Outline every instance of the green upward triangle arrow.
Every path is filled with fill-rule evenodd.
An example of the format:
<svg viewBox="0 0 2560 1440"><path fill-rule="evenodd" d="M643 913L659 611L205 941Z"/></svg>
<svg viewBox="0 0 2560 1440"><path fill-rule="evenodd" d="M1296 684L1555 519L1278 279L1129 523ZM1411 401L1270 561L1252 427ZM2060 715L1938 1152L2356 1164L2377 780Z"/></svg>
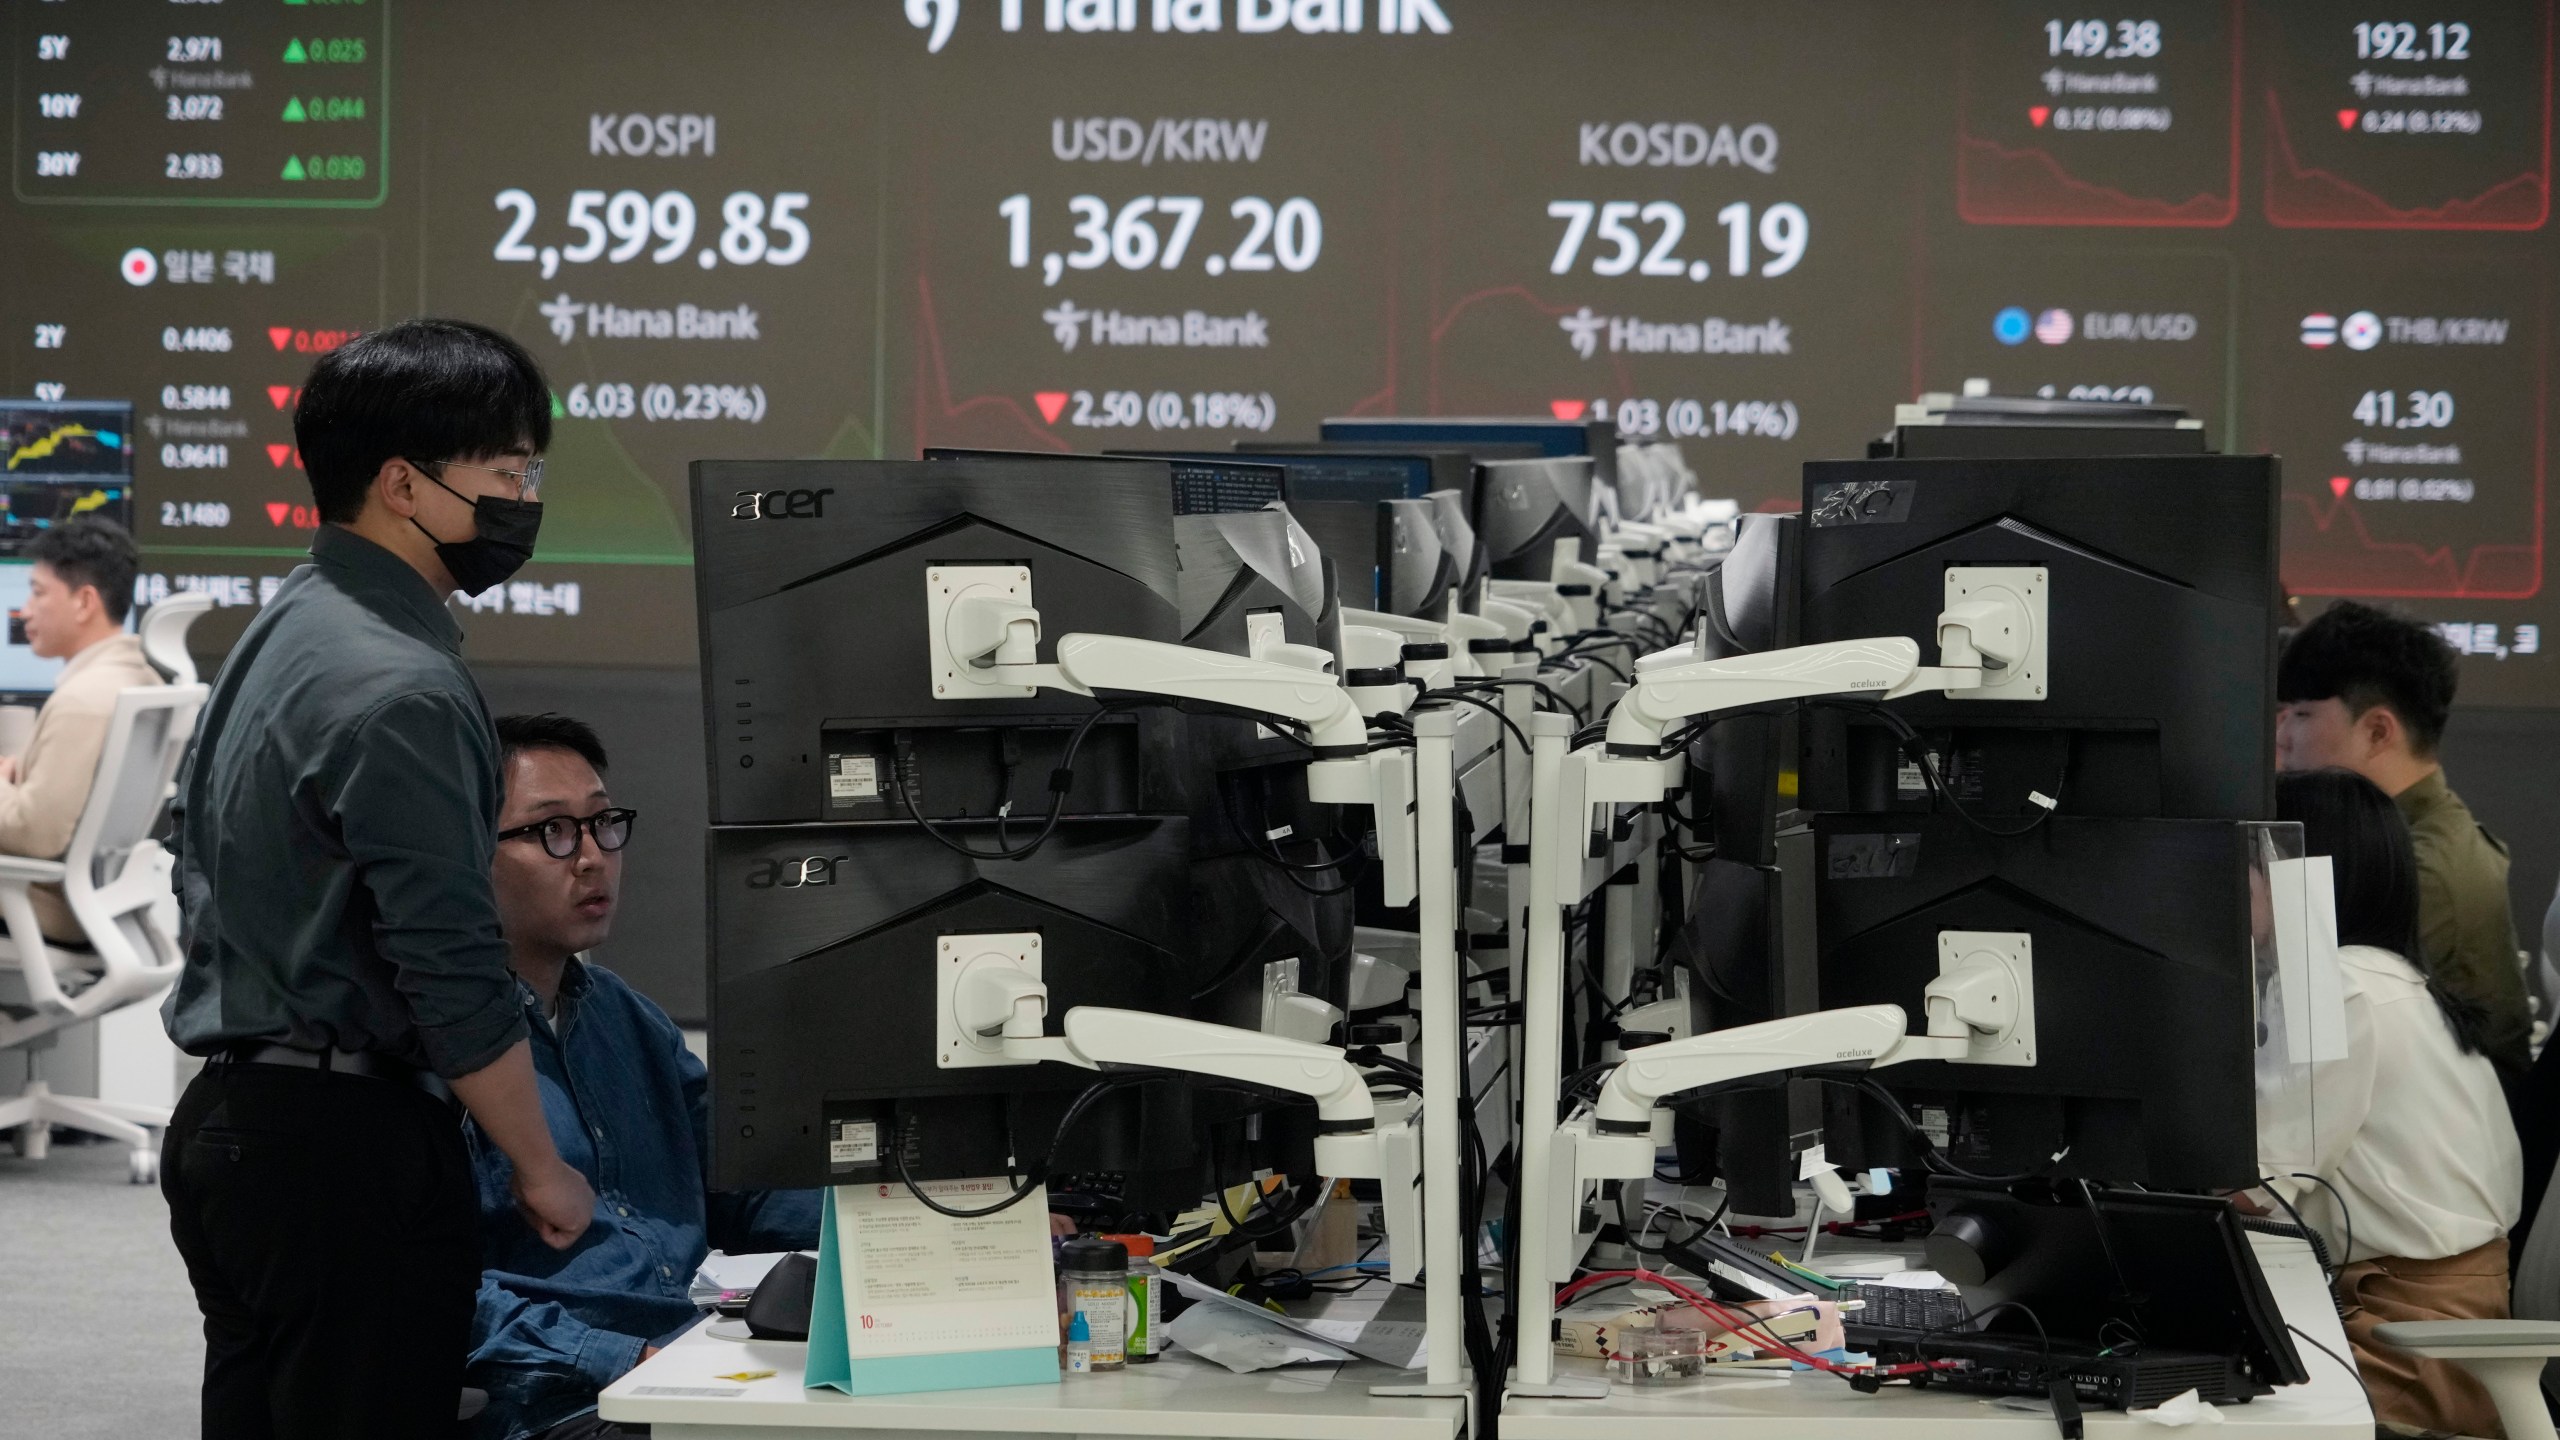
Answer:
<svg viewBox="0 0 2560 1440"><path fill-rule="evenodd" d="M307 63L307 54L299 38L290 41L283 57L283 63L292 64Z"/></svg>
<svg viewBox="0 0 2560 1440"><path fill-rule="evenodd" d="M282 171L282 179L288 181L301 181L306 179L306 171L298 156L288 157Z"/></svg>
<svg viewBox="0 0 2560 1440"><path fill-rule="evenodd" d="M283 122L302 122L306 120L306 112L298 97L291 97L282 115Z"/></svg>
<svg viewBox="0 0 2560 1440"><path fill-rule="evenodd" d="M551 416L555 419L564 418L566 414L565 407L557 393L553 392L550 397Z"/></svg>

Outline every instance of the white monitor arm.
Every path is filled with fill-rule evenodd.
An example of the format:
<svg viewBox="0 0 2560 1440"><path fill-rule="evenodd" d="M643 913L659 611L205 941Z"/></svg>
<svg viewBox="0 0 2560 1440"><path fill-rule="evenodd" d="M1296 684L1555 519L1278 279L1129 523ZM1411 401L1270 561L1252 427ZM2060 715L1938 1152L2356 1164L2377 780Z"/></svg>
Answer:
<svg viewBox="0 0 2560 1440"><path fill-rule="evenodd" d="M1367 725L1336 677L1287 659L1259 659L1124 636L1074 632L1057 639L1055 664L1043 665L1029 658L1040 634L1037 609L985 596L970 596L952 605L947 632L955 658L977 670L982 683L1035 686L1091 696L1115 692L1161 696L1294 721L1305 726L1318 754L1359 752L1367 747Z"/></svg>
<svg viewBox="0 0 2560 1440"><path fill-rule="evenodd" d="M1979 683L1980 669L1923 668L1917 643L1899 636L1834 642L1709 660L1677 660L1687 647L1642 657L1634 686L1613 709L1606 737L1610 755L1642 759L1658 755L1665 733L1679 723L1713 712L1772 702L1844 694L1888 700L1920 690L1967 689Z"/></svg>
<svg viewBox="0 0 2560 1440"><path fill-rule="evenodd" d="M1324 1175L1340 1178L1379 1178L1380 1156L1376 1106L1362 1074L1336 1047L1156 1013L1082 1005L1065 1012L1058 1037L1045 1034L1048 994L1043 980L1025 969L980 964L969 969L948 996L965 1044L980 1052L968 1064L1024 1065L1047 1061L1098 1070L1108 1066L1145 1067L1220 1078L1305 1096L1316 1103L1320 1129L1316 1142L1317 1167Z"/></svg>
<svg viewBox="0 0 2560 1440"><path fill-rule="evenodd" d="M1993 1063L2034 1006L2028 977L1989 958L1975 956L1972 963L1941 975L1926 990L1927 1032L1908 1033L1906 1012L1899 1005L1883 1004L1822 1011L1702 1034L1630 1051L1604 1083L1590 1118L1590 1133L1578 1144L1580 1180L1637 1179L1653 1174L1658 1106L1670 1095L1757 1076L1805 1068L1880 1068L1920 1060Z"/></svg>
<svg viewBox="0 0 2560 1440"><path fill-rule="evenodd" d="M1924 691L1963 692L1983 686L1985 670L2003 670L2020 652L2014 637L2029 630L2022 610L2006 594L1950 606L1940 614L1936 628L1942 666L1922 667L1919 644L1900 636L1832 642L1716 659L1681 659L1682 649L1667 650L1641 658L1635 685L1614 708L1607 733L1607 752L1612 758L1647 759L1658 755L1664 734L1677 723L1712 712L1777 701L1843 694L1884 701Z"/></svg>
<svg viewBox="0 0 2560 1440"><path fill-rule="evenodd" d="M990 566L927 569L927 625L937 699L1019 698L1045 687L1082 695L1143 694L1295 722L1305 727L1314 758L1308 769L1309 797L1319 803L1373 806L1378 826L1387 905L1407 904L1412 895L1411 764L1407 750L1370 750L1366 716L1341 679L1321 668L1333 658L1310 646L1272 646L1273 659L1254 658L1125 636L1073 632L1056 640L1054 665L1037 663L1041 618L1030 601L1028 569Z"/></svg>

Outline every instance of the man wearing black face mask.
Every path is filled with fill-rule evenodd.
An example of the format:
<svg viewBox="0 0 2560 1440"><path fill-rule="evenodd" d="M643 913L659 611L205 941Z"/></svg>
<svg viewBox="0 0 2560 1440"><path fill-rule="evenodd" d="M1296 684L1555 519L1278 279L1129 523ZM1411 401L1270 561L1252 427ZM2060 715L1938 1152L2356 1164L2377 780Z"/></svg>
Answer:
<svg viewBox="0 0 2560 1440"><path fill-rule="evenodd" d="M295 434L323 522L311 553L243 634L215 680L172 812L186 964L163 1013L179 1046L206 1059L166 1131L161 1172L175 1238L206 1318L205 1437L445 1437L454 1427L480 1264L479 1210L459 1110L508 1158L521 1221L554 1248L575 1244L597 1205L588 1183L558 1155L546 1125L490 879L500 788L497 740L444 599L504 582L532 553L550 419L548 386L525 350L494 330L422 319L356 338L314 366L295 414Z"/></svg>

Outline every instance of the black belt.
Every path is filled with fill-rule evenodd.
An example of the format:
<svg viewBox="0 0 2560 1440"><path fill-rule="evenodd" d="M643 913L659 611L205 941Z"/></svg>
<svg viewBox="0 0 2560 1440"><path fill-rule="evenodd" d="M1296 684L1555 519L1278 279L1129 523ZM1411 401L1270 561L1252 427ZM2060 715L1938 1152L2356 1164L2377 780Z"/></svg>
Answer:
<svg viewBox="0 0 2560 1440"><path fill-rule="evenodd" d="M413 1087L447 1104L459 1104L446 1082L434 1073L378 1053L329 1049L307 1050L271 1042L243 1042L232 1046L212 1058L212 1063L278 1066L376 1079Z"/></svg>

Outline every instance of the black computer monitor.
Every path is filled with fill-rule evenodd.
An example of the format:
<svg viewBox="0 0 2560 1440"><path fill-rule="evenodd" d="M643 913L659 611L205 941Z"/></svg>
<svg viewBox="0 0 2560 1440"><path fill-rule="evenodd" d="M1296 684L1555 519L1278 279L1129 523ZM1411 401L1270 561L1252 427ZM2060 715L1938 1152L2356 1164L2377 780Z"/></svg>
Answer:
<svg viewBox="0 0 2560 1440"><path fill-rule="evenodd" d="M1062 1065L942 1068L937 1047L937 971L951 963L946 944L988 934L1038 933L1052 1016L1079 1004L1176 1011L1199 979L1187 945L1188 822L1178 816L1070 821L1027 859L973 862L941 846L911 825L716 826L709 836L709 996L713 1185L723 1189L894 1182L886 1161L891 1145L905 1145L915 1178L1010 1174L1049 1156L1052 1170L1177 1168L1192 1145L1188 1123L1148 1125L1140 1113L1094 1115L1051 1154L1061 1112L1092 1077ZM1152 1128L1165 1146L1153 1159L1119 1151Z"/></svg>
<svg viewBox="0 0 2560 1440"><path fill-rule="evenodd" d="M1421 456L1431 465L1430 490L1455 489L1472 499L1475 463L1484 458L1530 458L1546 453L1539 447L1527 444L1463 446L1377 441L1336 442L1320 440L1269 441L1245 440L1234 443L1235 454L1248 457L1288 457L1341 456L1346 457Z"/></svg>
<svg viewBox="0 0 2560 1440"><path fill-rule="evenodd" d="M1978 1175L2062 1175L2177 1189L2240 1188L2257 1179L2254 1058L2257 1043L2250 874L2254 828L2231 820L2054 816L2025 834L1994 834L1953 813L1816 816L1788 879L1811 890L1811 1008L1897 1003L1917 1018L1924 988L1939 975L1942 931L2024 933L2031 945L2036 1033L2032 1067L1914 1062L1873 1073L1960 1168ZM1902 1124L1844 1091L1829 1107L1828 1155L1849 1167L1909 1165L1917 1158Z"/></svg>
<svg viewBox="0 0 2560 1440"><path fill-rule="evenodd" d="M1277 504L1247 512L1177 515L1174 521L1179 567L1177 591L1181 617L1180 644L1240 656L1253 655L1257 629L1276 626L1276 640L1341 653L1341 610L1329 557L1287 506ZM1214 771L1239 765L1304 761L1305 746L1246 718L1198 713L1187 718L1196 761Z"/></svg>
<svg viewBox="0 0 2560 1440"><path fill-rule="evenodd" d="M1442 548L1451 559L1459 609L1468 614L1479 613L1490 568L1488 552L1475 533L1467 494L1452 489L1436 489L1424 498L1431 503L1433 520Z"/></svg>
<svg viewBox="0 0 2560 1440"><path fill-rule="evenodd" d="M1458 559L1443 547L1435 503L1428 498L1381 501L1377 507L1379 570L1379 609L1385 613L1435 621L1445 619L1458 576Z"/></svg>
<svg viewBox="0 0 2560 1440"><path fill-rule="evenodd" d="M1755 513L1738 517L1735 544L1728 552L1707 562L1698 583L1698 644L1702 658L1717 659L1790 647L1797 643L1801 544L1799 515Z"/></svg>
<svg viewBox="0 0 2560 1440"><path fill-rule="evenodd" d="M1929 1187L1929 1266L1961 1286L1966 1309L1982 1319L1981 1332L2008 1337L2012 1362L2029 1346L2108 1355L2133 1335L2146 1359L2171 1351L2235 1364L2246 1380L2233 1388L2241 1399L2310 1378L2229 1198L2096 1188L2078 1183L2001 1184L1942 1177ZM1870 1340L1923 1359L1933 1338L1915 1327L1872 1329L1852 1320L1851 1342ZM2154 1395L2166 1395L2188 1384L2189 1377L2163 1374Z"/></svg>
<svg viewBox="0 0 2560 1440"><path fill-rule="evenodd" d="M1293 880L1196 823L1229 807L1207 738L1253 721L1146 710L1102 717L1084 741L1056 828L1042 831L1064 739L1094 712L1070 695L934 707L922 661L927 570L964 563L1028 565L1048 641L1077 629L1245 649L1260 595L1302 613L1285 638L1311 644L1330 595L1318 553L1281 508L1175 517L1167 465L1143 460L985 456L934 462L700 463L694 467L706 722L714 750L709 912L715 1170L727 1186L889 1182L893 1151L915 1178L1017 1173L1027 1165L1125 1172L1169 1209L1189 1206L1230 1164L1250 1112L1263 1164L1307 1137L1296 1109L1168 1083L1106 1101L1061 1141L1060 1116L1089 1078L1055 1066L949 1069L934 1044L946 943L986 934L1038 934L1053 1016L1078 1005L1123 1006L1254 1026L1268 966L1294 962L1302 991L1338 1002L1350 928L1347 898L1325 913ZM1280 777L1247 798L1262 845L1298 849L1269 833L1304 795ZM1287 759L1304 747L1272 738Z"/></svg>
<svg viewBox="0 0 2560 1440"><path fill-rule="evenodd" d="M1985 817L2032 814L2031 791L2057 797L2062 814L2247 819L2271 817L2278 540L2276 459L2268 455L1825 461L1805 466L1802 642L1907 635L1934 661L1936 616L1946 607L1945 573L1953 566L2043 567L2049 574L2046 694L2036 701L1999 701L1926 694L1895 702L1894 710L1923 736L1943 777ZM1931 808L1931 791L1886 724L1836 707L1809 711L1804 807L1856 813Z"/></svg>
<svg viewBox="0 0 2560 1440"><path fill-rule="evenodd" d="M1378 577L1381 564L1379 502L1394 499L1417 499L1430 492L1436 473L1431 455L1354 452L1305 453L1264 450L1250 457L1256 462L1278 465L1284 471L1291 512L1332 563L1341 604L1365 611L1383 609ZM1237 457L1193 452L1147 452L1156 458L1235 463Z"/></svg>
<svg viewBox="0 0 2560 1440"><path fill-rule="evenodd" d="M880 783L883 766L900 765L928 816L987 815L993 778L1011 767L1036 777L1094 702L1052 689L1021 700L944 701L934 697L927 631L926 571L934 565L1028 565L1043 626L1043 656L1062 634L1085 631L1178 642L1181 616L1169 469L1161 461L1007 457L944 461L697 461L693 467L696 602L706 702L710 819L720 825L907 818L899 788ZM1099 723L1079 758L1076 812L1179 812L1179 798L1161 792L1172 721L1145 711ZM997 749L994 727L1042 727L1013 767ZM1037 780L1024 779L1022 801L1036 800Z"/></svg>
<svg viewBox="0 0 2560 1440"><path fill-rule="evenodd" d="M1175 516L1253 511L1288 498L1284 470L1273 466L1240 461L1224 456L1200 456L1170 452L1111 451L1100 455L927 446L920 457L928 461L1005 460L1026 461L1107 461L1136 457L1166 460L1170 469L1170 499Z"/></svg>
<svg viewBox="0 0 2560 1440"><path fill-rule="evenodd" d="M1342 417L1325 419L1320 428L1321 437L1328 442L1363 443L1373 441L1474 447L1488 445L1534 445L1539 455L1555 457L1584 456L1593 460L1595 483L1615 490L1618 434L1612 421L1519 417Z"/></svg>
<svg viewBox="0 0 2560 1440"><path fill-rule="evenodd" d="M1701 823L1685 840L1711 848L1696 870L1674 952L1698 981L1699 1019L1709 1028L1726 1028L1784 1016L1805 1003L1787 984L1777 836L1780 816L1794 807L1798 721L1791 704L1724 714L1689 742L1685 811ZM1696 643L1705 658L1716 659L1786 648L1796 643L1800 522L1794 515L1743 515L1733 550L1709 562L1697 583ZM1740 1092L1690 1104L1677 1136L1685 1167L1727 1177L1739 1187L1737 1205L1784 1206L1790 1138L1801 1125L1791 1113L1791 1093L1783 1088Z"/></svg>
<svg viewBox="0 0 2560 1440"><path fill-rule="evenodd" d="M1968 395L1926 398L1924 423L1901 422L1868 445L1868 458L1961 458L2164 455L2196 455L2210 452L2206 431L2178 406L2113 401L2078 401L2047 397Z"/></svg>
<svg viewBox="0 0 2560 1440"><path fill-rule="evenodd" d="M97 515L133 529L133 405L119 401L76 401L0 400L0 558L16 557L43 530L81 515Z"/></svg>
<svg viewBox="0 0 2560 1440"><path fill-rule="evenodd" d="M1575 557L1587 563L1597 556L1597 538L1593 462L1588 456L1484 461L1480 466L1473 520L1478 539L1485 546L1491 575L1506 579L1545 581L1551 579L1558 544L1570 541Z"/></svg>

